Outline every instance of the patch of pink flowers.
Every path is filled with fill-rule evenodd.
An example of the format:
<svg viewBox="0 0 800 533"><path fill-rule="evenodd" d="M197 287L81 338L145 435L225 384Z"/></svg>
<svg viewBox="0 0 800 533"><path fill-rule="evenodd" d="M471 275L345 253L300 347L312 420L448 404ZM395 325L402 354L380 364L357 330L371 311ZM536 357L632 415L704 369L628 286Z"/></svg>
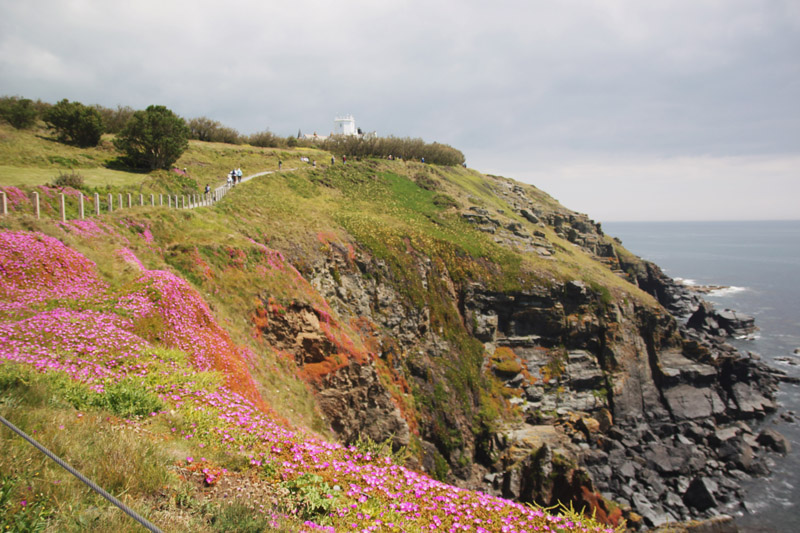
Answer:
<svg viewBox="0 0 800 533"><path fill-rule="evenodd" d="M83 300L95 302L103 299L108 288L95 274L95 264L81 254L65 246L58 240L40 233L0 231L0 301L11 303L18 307L22 304L27 306L40 305L54 299Z"/></svg>
<svg viewBox="0 0 800 533"><path fill-rule="evenodd" d="M145 269L132 250L122 249L118 254L141 271L138 280L122 294L114 293L97 278L95 264L54 238L31 232L0 232L0 304L18 303L24 316L0 313L0 362L13 361L31 365L42 371L61 371L101 392L108 381L147 376L157 368L164 373L164 365L183 379L151 387L169 405L204 413L216 422L203 429L184 428L179 435L203 447L209 442L248 454L253 469L277 465L279 476L286 481L307 473L319 474L330 487L338 486L337 506L328 518L340 528L362 531L499 531L506 532L563 531L612 531L594 528L560 517L546 516L542 511L482 493L456 488L393 463L390 459L319 439L286 427L267 410L247 369L248 350L236 346L216 321L206 303L190 285L170 272ZM188 353L193 367L183 368L152 356L147 334L136 329L137 325L157 317L164 326L156 331L160 342ZM226 384L214 388L196 387L195 376L207 368L223 373ZM308 521L303 524L304 531L334 531L333 527ZM103 312L79 307L108 299Z"/></svg>
<svg viewBox="0 0 800 533"><path fill-rule="evenodd" d="M3 188L3 192L6 192L8 207L15 210L19 209L23 206L31 206L32 204L30 197L22 190L17 187L9 186Z"/></svg>

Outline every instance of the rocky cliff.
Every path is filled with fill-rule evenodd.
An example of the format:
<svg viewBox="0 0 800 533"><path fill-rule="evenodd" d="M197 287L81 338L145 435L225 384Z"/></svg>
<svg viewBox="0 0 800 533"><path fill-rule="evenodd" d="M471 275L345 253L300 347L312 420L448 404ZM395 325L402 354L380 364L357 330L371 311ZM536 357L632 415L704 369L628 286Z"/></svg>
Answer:
<svg viewBox="0 0 800 533"><path fill-rule="evenodd" d="M407 244L406 266L426 296L416 302L403 287L404 280L388 262L374 256L367 247L332 245L307 269L311 281L341 318L366 321L381 365L352 363L315 382L321 408L342 440L351 441L364 433L375 440L391 439L395 447L414 445L411 463L449 481L513 499L550 505L570 501L614 522L623 513L633 527L714 515L723 504L741 501L740 480L769 471L771 449L780 450L785 441L766 432L756 433L749 424L775 409L776 374L757 361L737 353L721 336L753 327L746 319L723 324L719 316L693 292L665 276L656 266L631 256L586 216L547 206L529 196L530 190L502 179L491 179L491 193L510 209L463 206L459 216L502 247L548 260L560 255L582 253L632 287L627 294L590 280L578 268L573 278L561 276L509 290L499 289L480 276L453 276L441 259ZM270 333L275 343L297 348L298 365L333 352L319 336L318 317L303 309L293 309ZM503 413L488 411L479 386L463 366L473 364L499 388ZM377 375L380 367L413 393L413 410L403 403ZM635 287L653 296L655 302L635 296Z"/></svg>
<svg viewBox="0 0 800 533"><path fill-rule="evenodd" d="M788 442L775 432L756 430L753 422L775 409L774 392L779 376L756 359L736 352L724 339L753 331L752 320L727 310L716 311L690 290L664 275L659 268L632 255L588 216L570 211L534 187L468 170L397 161L369 160L331 167L305 168L242 184L205 213L147 210L115 214L114 225L87 232L81 222L43 228L94 255L108 280L125 287L126 269L114 265L118 247L131 248L153 268L175 271L199 292L230 336L249 348L242 362L253 377L250 391L295 424L370 451L380 442L410 467L450 483L523 502L574 505L609 523L649 527L691 518L707 518L741 502L740 481L767 472L776 454L788 452ZM160 331L156 324L142 324L143 331Z"/></svg>

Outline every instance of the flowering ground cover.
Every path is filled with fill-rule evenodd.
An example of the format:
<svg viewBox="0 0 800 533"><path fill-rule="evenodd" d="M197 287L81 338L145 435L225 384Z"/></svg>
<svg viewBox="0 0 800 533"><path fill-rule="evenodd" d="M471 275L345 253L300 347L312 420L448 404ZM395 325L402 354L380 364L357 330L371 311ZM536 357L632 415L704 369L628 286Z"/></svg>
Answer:
<svg viewBox="0 0 800 533"><path fill-rule="evenodd" d="M37 232L1 231L0 240L0 364L21 364L41 372L62 373L88 389L81 405L123 405L117 413L144 428L169 427L159 439L181 439L191 452L180 459L180 467L202 475L202 483L209 489L237 477L224 466L231 457L244 457L247 475L280 488L286 496L278 508L255 508L252 512L266 514L274 524L292 524L306 531L491 531L514 532L553 531L609 531L589 520L551 515L542 510L476 492L455 488L397 464L389 457L374 454L361 447L331 443L289 426L269 407L250 371L258 362L258 355L248 348L237 345L217 321L205 301L191 285L171 272L147 269L129 247L117 250L117 259L139 271L135 281L116 289L101 280L92 261L56 239ZM71 231L89 240L99 232L112 230L80 223ZM265 249L271 268L287 270L284 258ZM335 332L328 333L342 344L346 339ZM153 239L144 227L143 239Z"/></svg>

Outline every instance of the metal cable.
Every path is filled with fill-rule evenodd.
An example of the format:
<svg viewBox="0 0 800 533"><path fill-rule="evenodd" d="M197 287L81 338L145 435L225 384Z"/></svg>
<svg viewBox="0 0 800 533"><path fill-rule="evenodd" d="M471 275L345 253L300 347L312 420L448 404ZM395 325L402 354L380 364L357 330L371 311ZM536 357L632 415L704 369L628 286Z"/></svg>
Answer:
<svg viewBox="0 0 800 533"><path fill-rule="evenodd" d="M124 512L139 523L148 530L154 533L163 533L160 529L139 515L123 503L76 470L14 425L0 414L0 421L28 442L35 447L92 489Z"/></svg>

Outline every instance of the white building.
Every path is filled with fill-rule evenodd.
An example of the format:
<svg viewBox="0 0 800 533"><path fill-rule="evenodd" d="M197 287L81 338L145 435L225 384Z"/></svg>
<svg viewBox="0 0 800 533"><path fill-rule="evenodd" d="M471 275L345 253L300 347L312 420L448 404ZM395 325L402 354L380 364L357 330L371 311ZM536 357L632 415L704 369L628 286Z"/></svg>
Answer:
<svg viewBox="0 0 800 533"><path fill-rule="evenodd" d="M335 118L334 135L347 135L349 136L358 135L358 131L355 124L355 118L351 115L345 115L343 116L339 116Z"/></svg>

